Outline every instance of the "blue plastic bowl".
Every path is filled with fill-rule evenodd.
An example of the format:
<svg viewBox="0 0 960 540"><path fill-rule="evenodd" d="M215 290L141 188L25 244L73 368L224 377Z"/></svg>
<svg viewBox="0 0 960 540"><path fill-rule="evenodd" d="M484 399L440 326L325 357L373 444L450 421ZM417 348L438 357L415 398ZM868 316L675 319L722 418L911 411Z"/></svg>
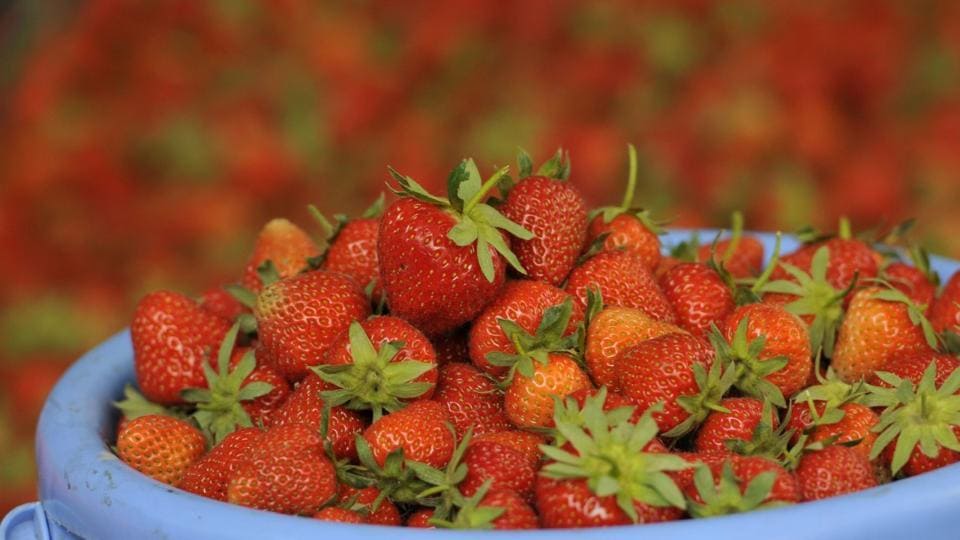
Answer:
<svg viewBox="0 0 960 540"><path fill-rule="evenodd" d="M372 540L395 540L399 538L481 540L495 536L522 535L533 540L583 540L589 538L663 540L711 538L772 538L780 540L822 539L829 540L922 538L927 539L960 539L960 464L847 496L777 509L717 518L648 525L594 529L515 532L477 531L445 531L339 524L252 510L195 496L155 481L126 466L108 448L118 416L109 403L121 396L123 385L135 379L129 333L125 330L86 354L69 369L48 397L39 422L36 444L41 502L24 505L11 512L0 525L0 540L55 539L141 540L156 539L263 540L269 538L338 538L359 537ZM960 263L934 257L933 267L945 277L958 270ZM688 231L672 231L663 238L668 247L690 237ZM772 235L762 234L768 253L774 244ZM794 249L797 240L785 237L784 250ZM703 231L702 238L710 240L715 231Z"/></svg>

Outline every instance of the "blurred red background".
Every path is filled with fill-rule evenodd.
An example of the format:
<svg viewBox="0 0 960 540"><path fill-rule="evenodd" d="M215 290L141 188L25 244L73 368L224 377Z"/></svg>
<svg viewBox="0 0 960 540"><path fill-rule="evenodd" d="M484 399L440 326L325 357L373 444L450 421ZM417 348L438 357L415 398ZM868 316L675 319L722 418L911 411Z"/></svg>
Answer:
<svg viewBox="0 0 960 540"><path fill-rule="evenodd" d="M936 252L960 256L960 3L950 0L549 1L334 2L229 0L55 1L9 3L0 20L0 254L0 515L15 503L34 497L31 436L44 396L66 364L79 353L125 325L134 304L145 291L165 286L193 294L237 275L257 229L268 218L282 214L310 228L305 205L313 201L323 212L358 212L382 189L387 163L437 189L461 156L472 156L485 166L510 162L518 145L543 158L559 145L571 150L574 181L594 204L618 200L625 173L625 143L636 142L643 156L638 201L679 225L724 225L732 209L744 209L750 228L791 230L808 223L828 228L844 213L860 228L885 227L912 215L920 219L915 235Z"/></svg>

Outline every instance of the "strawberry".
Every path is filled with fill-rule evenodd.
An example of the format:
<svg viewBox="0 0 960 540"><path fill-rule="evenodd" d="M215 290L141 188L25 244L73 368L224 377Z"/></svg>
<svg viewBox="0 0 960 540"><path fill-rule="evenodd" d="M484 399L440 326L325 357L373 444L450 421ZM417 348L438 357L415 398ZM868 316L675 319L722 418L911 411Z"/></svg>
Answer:
<svg viewBox="0 0 960 540"><path fill-rule="evenodd" d="M530 279L542 280L555 286L561 284L574 266L581 252L586 239L587 219L587 205L579 191L567 181L566 175L569 171L569 164L564 162L563 151L558 151L556 156L541 167L535 176L529 158L523 152L519 158L521 180L512 187L500 209L505 217L534 233L531 239L511 238L511 247ZM552 172L558 173L556 177L547 176Z"/></svg>
<svg viewBox="0 0 960 540"><path fill-rule="evenodd" d="M286 219L277 218L268 222L259 233L252 253L244 269L240 282L243 287L254 292L259 292L263 286L259 271L262 265L268 261L272 263L281 278L294 276L308 267L308 260L318 255L320 250L312 239L300 228Z"/></svg>
<svg viewBox="0 0 960 540"><path fill-rule="evenodd" d="M181 391L189 387L203 387L206 383L204 375L204 367L220 344L230 327L227 321L203 309L192 300L178 293L159 291L147 295L138 303L131 325L131 336L134 353L134 362L138 383L142 392L149 400L163 404L183 403Z"/></svg>
<svg viewBox="0 0 960 540"><path fill-rule="evenodd" d="M427 526L434 523L440 528L461 529L486 529L509 530L532 529L539 528L537 515L525 500L517 493L508 489L489 489L489 481L476 494L465 499L457 512L455 519L451 521L427 518ZM412 525L408 521L408 526L422 526L418 524Z"/></svg>
<svg viewBox="0 0 960 540"><path fill-rule="evenodd" d="M336 388L322 392L323 399L334 407L342 405L351 410L372 410L375 421L385 412L392 412L401 409L404 403L416 398L428 399L432 396L437 378L436 357L432 344L420 331L402 319L391 316L376 316L361 323L351 322L347 333L339 338L327 351L323 364L311 368L322 379Z"/></svg>
<svg viewBox="0 0 960 540"><path fill-rule="evenodd" d="M422 400L411 403L404 408L382 417L367 428L363 433L363 437L369 445L375 460L382 468L388 455L395 450L402 449L406 459L424 463L436 468L443 468L452 456L455 443L453 435L447 428L447 416L444 407L435 401Z"/></svg>
<svg viewBox="0 0 960 540"><path fill-rule="evenodd" d="M960 433L960 400L957 396L960 391L960 369L954 370L942 385L936 385L937 363L932 361L924 372L918 384L889 373L880 372L876 375L890 387L870 386L866 402L873 407L884 407L878 424L871 429L879 434L871 452L871 459L882 455L890 464L894 476L902 469L909 477L960 461L960 445L957 438Z"/></svg>
<svg viewBox="0 0 960 540"><path fill-rule="evenodd" d="M431 196L414 180L390 170L399 185L400 199L390 205L381 220L378 247L382 284L392 313L407 320L431 336L448 332L473 319L497 293L503 285L507 262L523 274L523 268L509 248L503 231L524 240L532 239L531 233L503 216L498 210L482 202L487 193L505 177L507 169L498 170L486 183L482 183L473 160L465 160L453 171L448 181L449 199Z"/></svg>
<svg viewBox="0 0 960 540"><path fill-rule="evenodd" d="M731 456L723 461L710 460L697 468L693 477L693 482L687 485L684 490L689 500L689 511L693 517L705 517L732 514L788 503L800 502L800 489L794 476L776 462L760 456Z"/></svg>
<svg viewBox="0 0 960 540"><path fill-rule="evenodd" d="M445 407L448 416L459 437L472 427L474 436L481 436L487 434L510 429L511 425L504 410L503 395L494 382L472 365L460 362L452 362L440 367L437 386L433 399Z"/></svg>
<svg viewBox="0 0 960 540"><path fill-rule="evenodd" d="M923 269L898 261L890 264L882 269L881 277L895 288L907 295L916 305L930 307L936 295L938 280L935 273L925 273ZM934 276L933 281L930 276Z"/></svg>
<svg viewBox="0 0 960 540"><path fill-rule="evenodd" d="M644 411L659 403L663 404L661 411L652 414L660 429L675 437L690 431L706 418L711 406L716 406L732 381L731 374L722 382L718 367L713 369L714 350L705 341L692 335L672 333L645 341L621 355L617 363L618 386L626 397Z"/></svg>
<svg viewBox="0 0 960 540"><path fill-rule="evenodd" d="M469 361L469 335L466 329L459 329L453 332L433 337L432 341L437 357L437 365L441 366L447 363L460 363Z"/></svg>
<svg viewBox="0 0 960 540"><path fill-rule="evenodd" d="M879 416L870 408L855 402L845 403L836 407L840 414L828 414L828 403L823 401L813 402L813 409L806 403L797 403L786 419L787 428L794 430L794 441L803 433L807 434L807 443L823 443L831 441L837 444L846 444L868 459L877 436L871 429L879 423Z"/></svg>
<svg viewBox="0 0 960 540"><path fill-rule="evenodd" d="M504 489L514 491L526 500L531 500L537 470L522 453L507 446L492 441L471 441L461 461L467 465L467 474L458 486L464 496L470 497L477 493L486 482L490 481L490 488L495 490Z"/></svg>
<svg viewBox="0 0 960 540"><path fill-rule="evenodd" d="M587 290L599 291L605 306L620 306L640 309L656 320L672 323L676 322L676 315L672 307L658 286L653 275L636 256L624 251L601 252L588 259L572 271L566 286L566 291L578 298L582 307L587 307Z"/></svg>
<svg viewBox="0 0 960 540"><path fill-rule="evenodd" d="M324 521L328 521L344 523L361 524L367 522L366 518L359 512L352 510L333 506L324 508L314 514L312 517Z"/></svg>
<svg viewBox="0 0 960 540"><path fill-rule="evenodd" d="M162 415L145 415L127 422L117 435L117 453L121 460L136 470L161 482L175 486L179 483L187 469L203 455L206 449L206 443L202 433L186 421Z"/></svg>
<svg viewBox="0 0 960 540"><path fill-rule="evenodd" d="M763 401L754 398L744 397L732 397L720 400L719 407L727 411L715 410L707 415L698 432L694 444L695 450L699 453L722 452L729 452L727 441L736 440L748 441L752 439L755 430L762 420L765 408ZM773 428L777 427L778 421L775 415L771 414L771 424Z"/></svg>
<svg viewBox="0 0 960 540"><path fill-rule="evenodd" d="M241 403L254 425L271 425L271 417L278 408L286 402L292 391L290 384L276 369L264 362L259 362L244 382L248 388L249 383L258 382L271 386L271 390L263 395ZM249 348L237 347L231 356L230 369L237 370Z"/></svg>
<svg viewBox="0 0 960 540"><path fill-rule="evenodd" d="M763 267L764 246L757 238L747 235L736 236L736 229L734 229L734 237L720 240L714 245L703 245L698 248L697 255L697 260L702 262L711 260L712 255L715 262L723 262L723 267L735 278L748 278L760 274ZM717 255L721 257L717 261Z"/></svg>
<svg viewBox="0 0 960 540"><path fill-rule="evenodd" d="M607 307L591 319L587 331L584 358L590 375L598 386L606 386L613 391L619 391L619 379L616 367L620 356L629 349L645 341L665 334L686 332L677 326L653 319L642 310L623 307Z"/></svg>
<svg viewBox="0 0 960 540"><path fill-rule="evenodd" d="M343 215L335 215L333 224L328 220L313 206L308 207L322 228L327 246L323 253L311 261L312 266L347 275L364 288L371 287L371 297L375 302L380 300L383 294L380 276L377 249L379 230L379 218L383 211L384 199L382 194L358 219L349 220Z"/></svg>
<svg viewBox="0 0 960 540"><path fill-rule="evenodd" d="M239 467L227 486L227 500L232 503L253 508L291 514L313 515L326 503L337 495L337 481L334 467L317 445L297 451L268 451L260 453Z"/></svg>
<svg viewBox="0 0 960 540"><path fill-rule="evenodd" d="M877 287L867 287L855 293L840 328L831 365L841 379L850 383L868 377L875 371L889 362L891 357L935 347L936 339L921 311L899 290Z"/></svg>
<svg viewBox="0 0 960 540"><path fill-rule="evenodd" d="M214 287L206 291L201 295L200 306L207 311L228 321L234 321L242 314L247 312L247 308L232 295L223 287Z"/></svg>
<svg viewBox="0 0 960 540"><path fill-rule="evenodd" d="M300 382L287 399L270 417L268 425L273 428L282 426L303 425L319 433L322 426L325 405L320 392L330 389L328 385L312 372ZM348 410L343 407L332 407L330 411L327 432L327 440L332 446L334 454L339 457L356 458L355 436L366 428L366 423L357 412Z"/></svg>
<svg viewBox="0 0 960 540"><path fill-rule="evenodd" d="M377 525L399 526L403 523L399 510L388 498L382 498L380 490L375 487L355 488L345 484L340 488L339 501L343 503L352 502L354 506L359 507L364 514L365 523ZM374 510L378 497L380 501Z"/></svg>
<svg viewBox="0 0 960 540"><path fill-rule="evenodd" d="M410 514L407 518L405 525L410 528L417 528L434 529L437 527L429 521L433 518L434 508L420 508Z"/></svg>
<svg viewBox="0 0 960 540"><path fill-rule="evenodd" d="M877 485L877 480L872 466L868 458L861 453L849 447L838 445L832 445L818 451L804 453L795 472L802 500L807 501L822 499L868 489Z"/></svg>
<svg viewBox="0 0 960 540"><path fill-rule="evenodd" d="M960 272L956 272L950 278L938 296L932 303L929 311L930 321L937 332L941 332L950 331L954 333L960 333Z"/></svg>
<svg viewBox="0 0 960 540"><path fill-rule="evenodd" d="M648 410L635 424L628 416L603 412L605 391L587 399L579 417L585 425L570 424L559 412L555 419L556 428L566 441L541 448L551 461L543 467L535 485L535 501L544 528L567 528L667 521L680 518L687 502L668 473L686 468L688 464L679 456L647 450L648 444L656 438L657 428Z"/></svg>
<svg viewBox="0 0 960 540"><path fill-rule="evenodd" d="M633 201L637 178L637 155L634 145L628 145L629 172L627 186L621 205L616 207L603 207L592 212L588 231L587 244L591 246L600 243L601 251L625 251L637 257L648 271L656 269L661 258L659 234L663 232L659 225L652 220L648 211L633 207Z"/></svg>
<svg viewBox="0 0 960 540"><path fill-rule="evenodd" d="M735 306L733 294L719 274L708 266L701 263L682 263L668 270L659 280L659 284L665 295L677 314L677 325L699 337L706 338L712 325L720 326Z"/></svg>
<svg viewBox="0 0 960 540"><path fill-rule="evenodd" d="M494 353L511 354L516 352L514 340L517 332L510 332L518 327L528 334L533 334L544 321L546 312L553 306L559 305L572 296L564 291L543 281L518 280L508 282L496 299L487 306L476 318L470 328L469 335L470 360L480 369L498 378L505 376L509 366L491 364L489 357ZM567 324L557 338L571 336L583 319L583 308L577 303L571 303L571 314ZM505 325L500 321L507 321L511 324Z"/></svg>
<svg viewBox="0 0 960 540"><path fill-rule="evenodd" d="M825 275L827 281L834 289L845 290L853 286L855 275L861 282L877 277L879 255L864 242L849 237L849 231L844 232L845 227L841 224L841 236L806 244L792 253L783 255L780 259L781 264L776 267L772 274L773 279L786 279L790 275L783 267L784 262L809 273L814 255L820 247L826 247L830 255Z"/></svg>
<svg viewBox="0 0 960 540"><path fill-rule="evenodd" d="M534 468L539 468L539 464L542 456L539 446L545 443L546 439L543 435L529 431L513 430L510 430L478 436L473 440L474 442L491 441L511 448L524 455Z"/></svg>
<svg viewBox="0 0 960 540"><path fill-rule="evenodd" d="M810 338L805 324L799 318L780 306L760 303L737 307L728 317L724 326L725 340L715 333L711 335L711 341L724 365L730 365L740 373L734 385L746 394L766 398L779 407L785 406L784 396L791 396L806 386L812 367Z"/></svg>
<svg viewBox="0 0 960 540"><path fill-rule="evenodd" d="M202 496L221 501L227 501L227 485L230 479L248 458L249 454L259 443L264 433L261 429L251 427L239 429L231 433L205 455L187 468L178 487L186 491Z"/></svg>
<svg viewBox="0 0 960 540"><path fill-rule="evenodd" d="M505 394L504 405L508 417L514 425L523 428L548 426L552 417L554 398L561 398L583 388L591 387L590 379L570 356L558 353L549 353L545 363L535 362L531 371L525 373L522 367L515 376Z"/></svg>
<svg viewBox="0 0 960 540"><path fill-rule="evenodd" d="M902 379L909 380L915 384L919 384L926 369L933 362L936 367L935 384L939 386L943 384L953 371L960 367L960 361L956 357L946 353L942 353L929 349L925 349L891 356L885 364L877 370L891 373ZM887 387L890 386L877 376L875 372L866 379L871 384Z"/></svg>
<svg viewBox="0 0 960 540"><path fill-rule="evenodd" d="M260 343L264 357L290 381L301 380L309 371L309 366L320 363L326 350L330 348L353 321L365 319L370 313L369 301L360 288L352 279L342 274L323 271L313 271L274 282L266 286L257 297L254 309Z"/></svg>

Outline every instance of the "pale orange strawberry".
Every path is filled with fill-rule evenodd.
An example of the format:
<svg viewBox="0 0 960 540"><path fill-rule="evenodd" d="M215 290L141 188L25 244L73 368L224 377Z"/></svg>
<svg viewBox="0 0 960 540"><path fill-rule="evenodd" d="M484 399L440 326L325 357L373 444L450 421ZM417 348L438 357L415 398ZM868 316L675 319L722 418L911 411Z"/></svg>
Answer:
<svg viewBox="0 0 960 540"><path fill-rule="evenodd" d="M259 292L263 286L257 269L269 259L282 279L295 275L308 267L308 259L318 256L321 251L314 241L299 227L286 219L277 218L268 222L259 233L252 253L245 267L241 280L241 285L254 292Z"/></svg>
<svg viewBox="0 0 960 540"><path fill-rule="evenodd" d="M618 391L619 381L616 369L618 358L627 350L649 339L672 333L686 333L686 331L672 324L656 320L639 309L623 307L607 307L594 317L588 328L584 358L591 377L598 386L606 386L613 391Z"/></svg>
<svg viewBox="0 0 960 540"><path fill-rule="evenodd" d="M552 420L555 397L562 398L578 390L592 386L590 380L571 357L563 354L550 353L546 365L535 361L533 375L529 377L517 372L505 395L505 408L508 417L513 424L522 428L550 426Z"/></svg>
<svg viewBox="0 0 960 540"><path fill-rule="evenodd" d="M142 473L164 483L177 486L187 469L204 454L206 447L205 439L199 430L186 421L168 416L153 414L138 417L125 423L117 435L117 454L127 464Z"/></svg>

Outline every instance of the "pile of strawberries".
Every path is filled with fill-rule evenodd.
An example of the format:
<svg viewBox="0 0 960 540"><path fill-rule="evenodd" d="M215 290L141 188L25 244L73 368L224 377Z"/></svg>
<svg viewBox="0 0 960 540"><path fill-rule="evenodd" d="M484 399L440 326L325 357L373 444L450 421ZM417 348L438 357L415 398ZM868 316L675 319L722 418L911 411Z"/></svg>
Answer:
<svg viewBox="0 0 960 540"><path fill-rule="evenodd" d="M561 151L538 168L521 152L516 180L504 166L484 181L473 160L465 160L449 174L447 198L431 195L417 181L390 169L397 198L384 209L382 197L363 217L328 219L312 208L324 234L320 244L291 222L277 218L265 226L238 283L212 289L197 300L170 291L153 292L142 299L131 323L138 391L127 387L116 443L118 456L144 474L197 495L264 510L345 522L423 527L512 529L603 526L723 515L849 493L960 461L960 363L954 353L960 343L960 273L940 291L925 251L892 245L903 231L892 231L883 242L855 239L844 222L835 236L804 231L802 248L781 255L779 242L766 268L762 243L744 233L738 215L727 238L703 245L688 241L663 257L657 223L632 203L637 167L632 146L628 187L622 205L590 210L569 178L569 161Z"/></svg>

